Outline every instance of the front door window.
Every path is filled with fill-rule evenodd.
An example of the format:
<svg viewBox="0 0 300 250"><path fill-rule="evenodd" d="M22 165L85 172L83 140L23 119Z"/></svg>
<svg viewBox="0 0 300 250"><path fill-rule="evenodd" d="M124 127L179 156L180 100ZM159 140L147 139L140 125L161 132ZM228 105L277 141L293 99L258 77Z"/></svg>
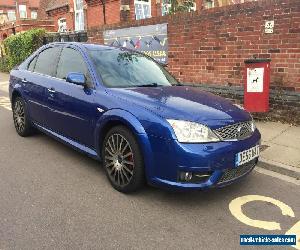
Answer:
<svg viewBox="0 0 300 250"><path fill-rule="evenodd" d="M27 10L26 5L19 5L19 12L20 18L27 18Z"/></svg>
<svg viewBox="0 0 300 250"><path fill-rule="evenodd" d="M134 1L135 7L135 12L136 20L144 19L152 17L151 16L151 1L149 0L136 0Z"/></svg>
<svg viewBox="0 0 300 250"><path fill-rule="evenodd" d="M161 7L162 11L162 16L169 14L171 7L171 0L163 0L162 3L162 9Z"/></svg>
<svg viewBox="0 0 300 250"><path fill-rule="evenodd" d="M67 32L67 25L66 18L60 18L58 21L58 32Z"/></svg>
<svg viewBox="0 0 300 250"><path fill-rule="evenodd" d="M83 4L83 0L74 0L75 18L75 31L81 31L85 29L84 20L84 15Z"/></svg>

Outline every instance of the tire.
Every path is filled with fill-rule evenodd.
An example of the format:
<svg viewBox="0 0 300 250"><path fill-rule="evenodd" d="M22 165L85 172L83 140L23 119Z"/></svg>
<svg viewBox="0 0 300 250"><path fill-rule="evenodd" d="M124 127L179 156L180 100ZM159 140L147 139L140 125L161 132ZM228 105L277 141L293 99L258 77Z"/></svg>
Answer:
<svg viewBox="0 0 300 250"><path fill-rule="evenodd" d="M102 155L103 163L106 173L108 179L113 187L118 191L124 193L128 193L136 191L140 189L144 186L145 182L145 177L144 164L142 154L139 146L136 139L132 133L126 127L122 126L116 126L111 129L107 134L103 142L102 149Z"/></svg>
<svg viewBox="0 0 300 250"><path fill-rule="evenodd" d="M20 97L16 97L14 100L12 107L13 112L13 116L14 124L16 131L20 136L25 137L26 137L32 134L33 130L31 123L29 119L26 105L25 101Z"/></svg>

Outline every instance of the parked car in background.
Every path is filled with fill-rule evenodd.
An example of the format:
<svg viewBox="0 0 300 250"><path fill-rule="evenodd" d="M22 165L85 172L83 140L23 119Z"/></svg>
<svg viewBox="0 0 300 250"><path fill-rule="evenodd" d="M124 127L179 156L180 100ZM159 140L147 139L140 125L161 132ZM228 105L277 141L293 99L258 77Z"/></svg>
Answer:
<svg viewBox="0 0 300 250"><path fill-rule="evenodd" d="M251 172L258 160L259 153L260 135L250 114L227 100L193 87L183 86L162 66L143 54L122 48L89 44L67 43L54 43L42 47L19 66L11 72L9 90L12 106L14 123L17 133L21 136L27 136L37 129L72 147L85 153L103 163L108 179L114 188L125 193L134 191L142 187L146 182L155 186L186 190L225 186L236 181Z"/></svg>

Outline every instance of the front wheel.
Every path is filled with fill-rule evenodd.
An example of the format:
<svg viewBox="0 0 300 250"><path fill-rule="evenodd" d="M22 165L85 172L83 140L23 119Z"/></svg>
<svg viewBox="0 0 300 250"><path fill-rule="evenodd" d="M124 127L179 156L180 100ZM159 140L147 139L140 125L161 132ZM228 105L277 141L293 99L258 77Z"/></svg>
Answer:
<svg viewBox="0 0 300 250"><path fill-rule="evenodd" d="M107 176L112 186L117 190L124 193L127 193L135 191L139 189L143 186L145 182L144 171L144 166L143 159L140 148L135 137L126 127L122 126L118 126L111 129L106 136L103 143L102 152L102 157Z"/></svg>

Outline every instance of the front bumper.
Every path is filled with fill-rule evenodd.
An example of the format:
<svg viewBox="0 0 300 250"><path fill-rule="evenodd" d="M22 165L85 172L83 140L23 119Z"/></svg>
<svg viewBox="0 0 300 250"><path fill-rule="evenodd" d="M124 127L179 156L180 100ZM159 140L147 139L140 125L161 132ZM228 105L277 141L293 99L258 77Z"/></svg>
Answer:
<svg viewBox="0 0 300 250"><path fill-rule="evenodd" d="M258 158L236 168L235 167L235 160L236 154L257 145L259 145L261 136L258 130L256 130L251 137L244 140L232 142L221 142L201 144L182 144L175 140L164 140L160 138L153 137L149 137L153 155L151 163L146 164L151 167L147 172L149 184L156 186L182 190L189 189L204 189L216 187L223 187L239 180L251 172L257 163ZM202 181L192 182L184 182L178 179L181 172L190 172L199 174L204 173L210 176Z"/></svg>

